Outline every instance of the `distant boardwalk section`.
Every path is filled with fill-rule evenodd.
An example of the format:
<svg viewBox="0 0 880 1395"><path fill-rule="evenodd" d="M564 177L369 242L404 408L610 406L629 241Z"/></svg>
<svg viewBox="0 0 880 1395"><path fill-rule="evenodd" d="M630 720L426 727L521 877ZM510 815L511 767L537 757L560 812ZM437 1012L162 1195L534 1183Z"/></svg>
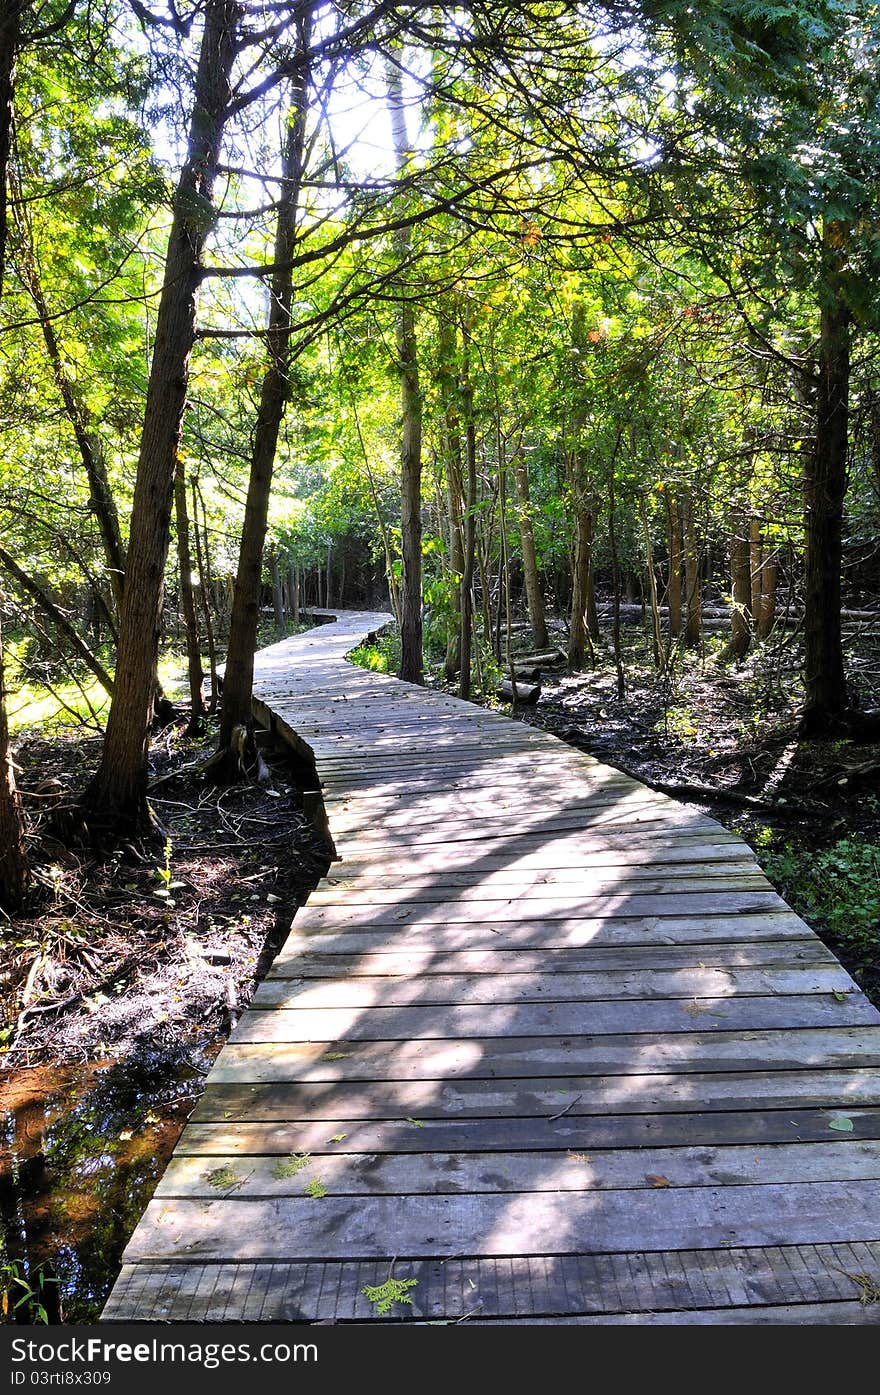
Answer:
<svg viewBox="0 0 880 1395"><path fill-rule="evenodd" d="M715 822L531 727L444 695L350 666L345 654L390 618L376 613L341 613L337 620L263 650L257 659L257 712L306 757L313 751L338 860L295 920L288 940L218 1059L158 1188L130 1242L103 1320L688 1324L867 1324L880 1322L880 1016L811 929L772 890L745 843Z"/></svg>

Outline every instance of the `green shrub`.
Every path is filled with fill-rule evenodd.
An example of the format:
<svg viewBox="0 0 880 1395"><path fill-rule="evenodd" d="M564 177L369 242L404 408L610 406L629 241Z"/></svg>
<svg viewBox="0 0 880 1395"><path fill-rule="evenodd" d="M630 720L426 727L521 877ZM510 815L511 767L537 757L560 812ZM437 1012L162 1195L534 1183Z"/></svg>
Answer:
<svg viewBox="0 0 880 1395"><path fill-rule="evenodd" d="M828 849L817 851L787 843L778 851L759 851L765 871L787 901L817 929L827 929L843 944L860 953L880 951L880 846L856 835L838 841Z"/></svg>

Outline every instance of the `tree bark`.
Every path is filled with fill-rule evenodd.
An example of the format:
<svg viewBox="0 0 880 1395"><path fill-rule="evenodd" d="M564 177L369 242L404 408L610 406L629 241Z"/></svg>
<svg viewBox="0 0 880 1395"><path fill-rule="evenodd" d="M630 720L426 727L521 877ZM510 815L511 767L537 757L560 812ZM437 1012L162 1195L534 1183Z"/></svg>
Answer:
<svg viewBox="0 0 880 1395"><path fill-rule="evenodd" d="M461 634L459 695L465 699L470 698L473 627L473 592L476 550L476 521L475 514L477 499L476 432L474 413L473 390L470 377L467 352L465 355L462 370L461 392L465 425L466 492L463 528L464 554L460 591Z"/></svg>
<svg viewBox="0 0 880 1395"><path fill-rule="evenodd" d="M275 626L278 631L283 630L285 623L285 609L282 589L280 568L277 552L273 547L270 554L269 561L270 573L272 581L273 609Z"/></svg>
<svg viewBox="0 0 880 1395"><path fill-rule="evenodd" d="M519 501L519 528L522 552L524 581L534 646L538 649L546 648L548 644L545 610L537 559L532 518L528 464L524 454L519 451L513 462L514 473Z"/></svg>
<svg viewBox="0 0 880 1395"><path fill-rule="evenodd" d="M19 795L16 786L14 768L10 749L6 707L6 695L2 629L0 629L0 905L8 912L19 911L24 904L30 885L30 874L26 852L24 818Z"/></svg>
<svg viewBox="0 0 880 1395"><path fill-rule="evenodd" d="M190 546L189 523L185 474L183 461L178 459L175 480L175 504L180 594L180 606L183 616L186 642L191 710L189 729L197 730L206 713L203 690L204 678L201 657L195 600L192 582L192 559Z"/></svg>
<svg viewBox="0 0 880 1395"><path fill-rule="evenodd" d="M749 611L752 617L756 618L760 615L763 586L763 558L764 550L760 519L753 514L749 520L748 535L750 582Z"/></svg>
<svg viewBox="0 0 880 1395"><path fill-rule="evenodd" d="M851 317L840 286L841 245L845 234L838 224L826 224L823 240L826 264L824 283L821 289L819 361L814 449L808 451L805 463L805 705L800 726L802 736L823 737L835 734L848 705L841 634L841 587L843 510L847 479Z"/></svg>
<svg viewBox="0 0 880 1395"><path fill-rule="evenodd" d="M282 162L283 190L277 213L274 261L281 268L272 275L268 332L268 360L262 383L260 404L254 432L249 481L236 579L222 698L219 744L215 774L224 780L240 777L243 769L232 734L242 727L249 734L248 754L253 756L253 670L259 614L263 552L277 443L290 386L289 379L292 325L293 272L289 267L296 241L309 99L309 72L303 62L294 81L292 106L288 121ZM297 46L302 57L308 52L312 13L306 10L297 21Z"/></svg>
<svg viewBox="0 0 880 1395"><path fill-rule="evenodd" d="M193 525L200 596L205 623L205 631L209 662L210 688L209 712L213 714L217 707L219 691L216 648L211 607L211 597L213 585L208 554L207 521L204 503L197 481L194 477L191 483L193 507ZM202 531L204 531L204 547L202 543ZM200 504L202 520L200 525Z"/></svg>
<svg viewBox="0 0 880 1395"><path fill-rule="evenodd" d="M452 585L452 613L447 638L445 676L450 682L459 674L461 663L461 583L464 566L464 545L462 511L462 471L461 430L457 403L456 362L456 348L457 340L454 319L444 314L439 320L437 377L443 421L447 508L449 532L449 568Z"/></svg>
<svg viewBox="0 0 880 1395"><path fill-rule="evenodd" d="M693 495L689 488L682 495L681 515L684 563L686 618L684 640L688 648L698 647L701 641L702 621L702 607L700 577L700 560L695 528Z"/></svg>
<svg viewBox="0 0 880 1395"><path fill-rule="evenodd" d="M596 611L592 582L592 558L594 523L594 511L582 500L576 500L575 543L572 571L572 594L570 616L568 652L568 664L573 671L585 668L589 652L590 663L593 657L591 640L593 636L589 620L592 599L592 611ZM598 629L598 618L596 614L596 626Z"/></svg>
<svg viewBox="0 0 880 1395"><path fill-rule="evenodd" d="M397 313L396 338L401 397L401 555L402 559L401 608L401 649L400 678L411 683L421 683L423 675L422 568L421 541L422 405L419 377L415 316L410 287L404 285ZM397 170L401 176L405 171L411 151L406 126L400 68L390 61L387 68L388 101ZM406 267L411 251L411 230L402 227L394 235L395 256L401 270Z"/></svg>
<svg viewBox="0 0 880 1395"><path fill-rule="evenodd" d="M745 520L738 510L731 521L730 550L731 585L732 591L731 636L722 654L723 661L741 659L749 650L752 637L750 622L755 600L751 564L752 550L745 528Z"/></svg>
<svg viewBox="0 0 880 1395"><path fill-rule="evenodd" d="M682 634L682 565L683 561L681 523L678 503L672 491L666 490L668 537L668 552L669 562L667 591L668 619L668 632L671 639L676 639Z"/></svg>
<svg viewBox="0 0 880 1395"><path fill-rule="evenodd" d="M756 628L759 639L765 640L769 637L775 625L776 613L776 596L778 576L778 558L775 550L768 551L765 543L762 567L762 580L760 609L756 619Z"/></svg>
<svg viewBox="0 0 880 1395"><path fill-rule="evenodd" d="M197 300L202 254L213 223L212 191L230 96L230 82L240 10L235 0L208 0L195 83L195 99L189 134L187 159L177 186L157 322L132 509L115 690L110 709L100 768L82 800L86 821L98 835L148 832L153 825L147 801L148 743L153 704L153 679L159 650L164 568L169 545L174 480L187 392L189 361L194 341Z"/></svg>

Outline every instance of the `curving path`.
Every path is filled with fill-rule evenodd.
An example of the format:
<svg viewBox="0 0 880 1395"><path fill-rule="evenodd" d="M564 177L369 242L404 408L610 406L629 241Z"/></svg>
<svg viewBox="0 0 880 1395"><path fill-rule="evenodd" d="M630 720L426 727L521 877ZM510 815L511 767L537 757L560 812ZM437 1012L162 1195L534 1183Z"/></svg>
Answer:
<svg viewBox="0 0 880 1395"><path fill-rule="evenodd" d="M376 1318L362 1289L393 1277L416 1282L383 1319L606 1323L878 1323L880 1303L859 1301L880 1288L880 1016L806 924L774 893L743 842L716 823L534 729L444 695L350 667L344 655L388 616L353 612L261 652L257 670L258 714L315 759L339 859L295 919L288 941L216 1063L156 1193L130 1242L104 1321L350 1321ZM218 1192L217 1172L226 1167L233 1181Z"/></svg>

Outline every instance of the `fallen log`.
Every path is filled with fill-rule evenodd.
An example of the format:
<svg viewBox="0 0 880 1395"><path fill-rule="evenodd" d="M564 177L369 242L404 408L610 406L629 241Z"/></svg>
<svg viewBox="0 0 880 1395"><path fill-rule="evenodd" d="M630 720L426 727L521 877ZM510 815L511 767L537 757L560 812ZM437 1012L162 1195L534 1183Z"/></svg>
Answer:
<svg viewBox="0 0 880 1395"><path fill-rule="evenodd" d="M502 700L519 704L536 704L541 694L541 688L539 684L525 683L517 681L515 685L509 680L504 680L496 690L497 694Z"/></svg>

